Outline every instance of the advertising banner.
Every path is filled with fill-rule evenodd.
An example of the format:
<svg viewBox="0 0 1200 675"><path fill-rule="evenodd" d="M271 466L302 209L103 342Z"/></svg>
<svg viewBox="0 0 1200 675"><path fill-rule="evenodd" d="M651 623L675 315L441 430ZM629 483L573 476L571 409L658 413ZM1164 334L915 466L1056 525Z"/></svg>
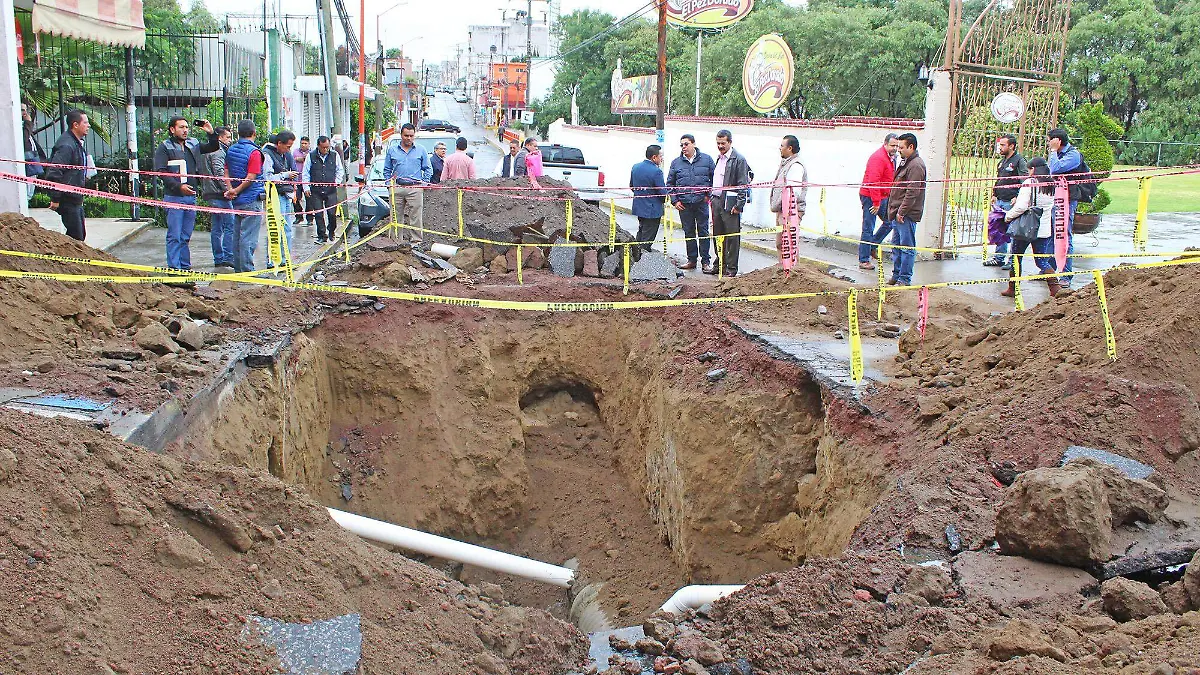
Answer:
<svg viewBox="0 0 1200 675"><path fill-rule="evenodd" d="M728 27L745 17L753 9L753 0L667 0L667 21L673 25L686 28L713 29Z"/></svg>
<svg viewBox="0 0 1200 675"><path fill-rule="evenodd" d="M748 49L743 70L743 86L745 98L752 109L761 113L771 112L785 103L794 79L794 61L792 52L782 37L777 34L769 34L761 37Z"/></svg>

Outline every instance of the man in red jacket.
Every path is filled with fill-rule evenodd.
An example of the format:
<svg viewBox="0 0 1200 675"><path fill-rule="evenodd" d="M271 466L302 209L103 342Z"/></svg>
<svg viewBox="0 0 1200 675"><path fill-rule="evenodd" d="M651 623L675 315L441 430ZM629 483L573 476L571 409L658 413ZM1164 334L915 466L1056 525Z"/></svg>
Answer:
<svg viewBox="0 0 1200 675"><path fill-rule="evenodd" d="M888 198L895 173L895 165L894 161L899 145L897 134L888 132L882 146L869 157L860 190L860 199L863 210L862 228L858 250L859 267L866 270L875 269L871 259L875 246L889 234L892 228L886 218ZM877 233L875 229L877 216L883 223Z"/></svg>

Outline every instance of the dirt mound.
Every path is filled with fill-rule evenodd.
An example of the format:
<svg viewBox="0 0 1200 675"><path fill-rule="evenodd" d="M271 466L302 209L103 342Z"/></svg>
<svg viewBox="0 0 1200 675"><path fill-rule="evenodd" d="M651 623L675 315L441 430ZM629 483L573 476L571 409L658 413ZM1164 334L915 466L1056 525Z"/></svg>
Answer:
<svg viewBox="0 0 1200 675"><path fill-rule="evenodd" d="M298 489L251 470L189 463L133 448L81 425L0 411L0 563L0 641L7 651L6 667L28 673L167 672L268 673L274 658L263 649L246 645L239 637L247 616L263 616L296 623L357 612L363 616L363 672L416 673L462 673L481 668L492 673L559 673L578 662L586 649L582 637L572 628L542 613L480 598L479 590L451 581L430 568L368 544L335 525L324 510Z"/></svg>
<svg viewBox="0 0 1200 675"><path fill-rule="evenodd" d="M566 199L572 200L572 240L599 244L610 241L610 223L608 215L595 206L578 199L568 183L549 178L539 179L542 190L529 191L529 180L509 178L490 178L485 180L463 181L448 181L443 184L447 189L427 190L424 205L424 226L428 229L455 234L459 231L458 214L458 190L452 189L460 186L472 188L463 192L462 211L465 231L469 236L501 242L550 243L557 237L566 234ZM630 241L630 237L618 228L618 241ZM487 191L488 187L504 189Z"/></svg>

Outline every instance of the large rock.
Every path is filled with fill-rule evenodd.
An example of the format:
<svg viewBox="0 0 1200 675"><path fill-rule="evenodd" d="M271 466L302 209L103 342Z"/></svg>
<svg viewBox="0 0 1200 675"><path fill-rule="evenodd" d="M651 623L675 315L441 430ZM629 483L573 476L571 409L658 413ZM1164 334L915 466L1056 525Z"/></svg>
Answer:
<svg viewBox="0 0 1200 675"><path fill-rule="evenodd" d="M940 604L945 596L952 588L952 583L949 572L938 565L919 565L912 568L905 582L904 592L922 597L932 604Z"/></svg>
<svg viewBox="0 0 1200 675"><path fill-rule="evenodd" d="M1190 600L1192 607L1200 608L1200 551L1197 551L1187 567L1182 583L1185 590Z"/></svg>
<svg viewBox="0 0 1200 675"><path fill-rule="evenodd" d="M1041 656L1064 662L1068 660L1067 654L1052 644L1042 630L1034 623L1021 619L1014 619L1007 624L1001 632L990 641L987 648L988 657L998 661L1007 661L1013 658L1024 656Z"/></svg>
<svg viewBox="0 0 1200 675"><path fill-rule="evenodd" d="M1158 614L1163 614L1169 611L1159 594L1147 585L1121 577L1117 577L1101 583L1101 593L1104 610L1115 619L1122 622L1142 619Z"/></svg>
<svg viewBox="0 0 1200 675"><path fill-rule="evenodd" d="M403 263L398 262L394 262L385 266L379 275L379 277L383 284L392 287L399 287L407 285L413 281L409 266Z"/></svg>
<svg viewBox="0 0 1200 675"><path fill-rule="evenodd" d="M1027 557L1081 567L1087 567L1104 562L1111 555L1112 517L1103 481L1087 467L1075 466L1058 468L1040 468L1020 474L1008 490L996 516L996 538L1002 553Z"/></svg>
<svg viewBox="0 0 1200 675"><path fill-rule="evenodd" d="M450 263L463 270L469 273L484 265L483 249L475 247L460 249L456 254L450 258Z"/></svg>
<svg viewBox="0 0 1200 675"><path fill-rule="evenodd" d="M1169 498L1166 492L1148 480L1133 478L1121 470L1111 465L1089 457L1082 457L1069 461L1064 467L1086 467L1093 471L1104 483L1114 526L1141 521L1152 523L1156 522L1169 504Z"/></svg>
<svg viewBox="0 0 1200 675"><path fill-rule="evenodd" d="M192 321L185 321L181 323L178 333L175 337L176 342L191 351L198 351L204 348L205 340L204 332L201 326Z"/></svg>
<svg viewBox="0 0 1200 675"><path fill-rule="evenodd" d="M689 632L675 638L670 645L670 650L682 660L694 659L704 666L709 666L723 662L726 658L718 644L697 633Z"/></svg>
<svg viewBox="0 0 1200 675"><path fill-rule="evenodd" d="M159 323L154 322L148 324L137 332L134 336L134 344L140 348L161 355L180 352L181 348L174 340L166 327Z"/></svg>

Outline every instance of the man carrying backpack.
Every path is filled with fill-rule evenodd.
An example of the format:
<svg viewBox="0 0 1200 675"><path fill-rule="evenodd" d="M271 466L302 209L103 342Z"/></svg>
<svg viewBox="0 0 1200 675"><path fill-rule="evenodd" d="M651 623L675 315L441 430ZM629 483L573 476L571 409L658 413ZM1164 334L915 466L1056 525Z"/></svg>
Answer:
<svg viewBox="0 0 1200 675"><path fill-rule="evenodd" d="M1090 203L1096 194L1096 184L1092 179L1090 169L1084 161L1079 150L1070 144L1067 132L1063 129L1058 128L1047 131L1049 153L1048 164L1052 176L1067 175L1069 194L1069 204L1066 228L1068 257L1063 270L1062 284L1069 288L1073 277L1069 274L1072 270L1073 236L1073 224L1079 201ZM1053 254L1053 238L1051 238L1043 254ZM1080 177L1073 181L1072 176Z"/></svg>

